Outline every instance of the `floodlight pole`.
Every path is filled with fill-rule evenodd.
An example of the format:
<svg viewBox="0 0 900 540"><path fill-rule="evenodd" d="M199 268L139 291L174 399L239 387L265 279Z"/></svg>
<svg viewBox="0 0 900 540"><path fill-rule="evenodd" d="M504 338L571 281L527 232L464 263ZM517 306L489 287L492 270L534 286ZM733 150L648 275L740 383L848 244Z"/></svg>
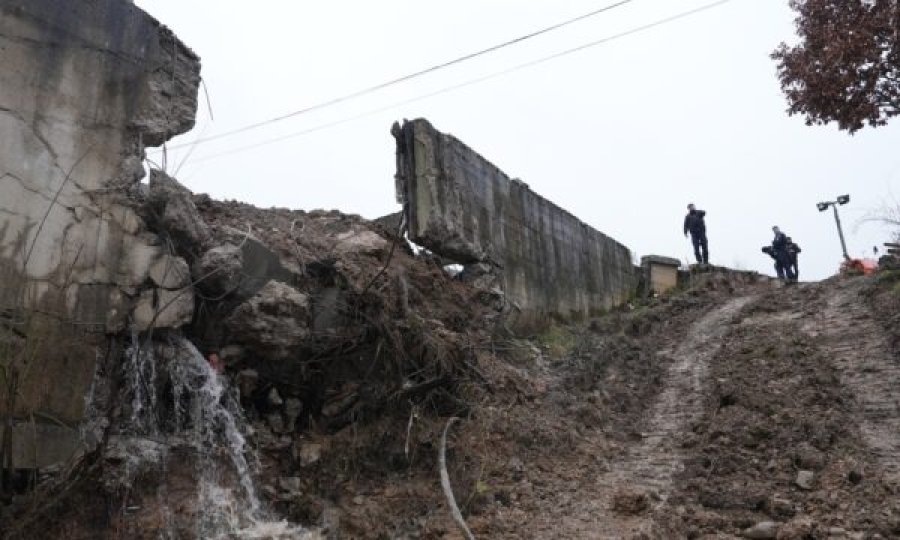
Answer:
<svg viewBox="0 0 900 540"><path fill-rule="evenodd" d="M836 203L831 203L831 207L832 206L841 244L844 258L849 261L850 257L848 253L840 219Z"/></svg>

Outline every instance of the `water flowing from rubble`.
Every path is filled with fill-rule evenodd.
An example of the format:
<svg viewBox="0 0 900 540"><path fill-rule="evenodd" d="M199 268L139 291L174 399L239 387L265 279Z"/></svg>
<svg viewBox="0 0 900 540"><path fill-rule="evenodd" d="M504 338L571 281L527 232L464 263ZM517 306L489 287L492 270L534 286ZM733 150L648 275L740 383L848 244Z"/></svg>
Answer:
<svg viewBox="0 0 900 540"><path fill-rule="evenodd" d="M198 486L197 514L194 526L197 538L262 539L284 540L312 538L309 532L283 521L270 521L262 508L253 479L253 468L257 461L256 454L245 438L249 430L236 396L223 377L216 372L193 345L183 337L171 337L160 346L144 345L135 334L126 356L126 386L131 405L130 436L149 439L158 443L156 452L129 452L126 469L136 470L142 460L151 460L161 465L161 470L165 473L167 457L175 447L189 448L194 459ZM161 537L175 536L171 530ZM160 388L167 388L170 392L161 392Z"/></svg>

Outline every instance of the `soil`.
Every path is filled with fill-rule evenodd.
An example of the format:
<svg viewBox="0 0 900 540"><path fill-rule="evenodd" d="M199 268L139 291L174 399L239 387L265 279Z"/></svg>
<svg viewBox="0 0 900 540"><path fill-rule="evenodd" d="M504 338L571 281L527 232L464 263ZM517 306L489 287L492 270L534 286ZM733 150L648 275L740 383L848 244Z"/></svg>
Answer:
<svg viewBox="0 0 900 540"><path fill-rule="evenodd" d="M259 453L258 485L262 498L279 516L320 529L325 537L345 539L464 539L452 519L440 486L437 457L441 433L451 416L461 417L448 436L448 473L462 513L477 539L567 538L604 539L741 538L752 528L779 539L900 538L900 272L787 286L755 274L715 269L693 274L683 289L577 323L553 326L534 336L512 336L498 323L498 312L481 292L449 276L435 257L414 253L387 228L335 212L298 212L218 202L196 197L197 207L215 234L226 238L245 230L299 267L290 270L308 280L294 285L309 293L338 288L344 298L327 333L318 336L296 376L300 391L261 372L259 388L243 402ZM65 538L107 537L141 528L117 511L125 502L97 491L108 474L96 466L86 469L59 494L46 485L39 494L55 504L32 522ZM299 397L305 409L292 432L272 428L265 399L274 387L283 397ZM334 239L368 232L380 235L377 245L341 251ZM165 481L177 487L192 480L173 469ZM247 366L227 366L233 379ZM152 477L140 489L156 493Z"/></svg>
<svg viewBox="0 0 900 540"><path fill-rule="evenodd" d="M897 461L900 456L896 333L897 292L873 278L832 279L821 283L786 286L765 280L715 274L703 277L688 291L575 326L559 328L527 340L497 341L478 358L490 390L477 394L478 404L450 439L450 474L468 524L477 538L741 538L746 528L772 521L778 538L900 538ZM383 449L394 447L396 468L387 475L380 460L369 461L334 492L336 538L460 538L440 493L434 459L441 423L427 419L416 421L411 440L414 458L403 460L404 432L378 440ZM346 457L339 444L332 451ZM335 470L324 465L316 473Z"/></svg>

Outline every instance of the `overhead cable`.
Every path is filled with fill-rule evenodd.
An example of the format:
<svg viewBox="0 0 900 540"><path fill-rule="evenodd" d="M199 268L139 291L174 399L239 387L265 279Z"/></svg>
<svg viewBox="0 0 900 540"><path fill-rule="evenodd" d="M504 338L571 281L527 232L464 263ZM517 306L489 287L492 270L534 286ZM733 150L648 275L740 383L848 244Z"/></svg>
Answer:
<svg viewBox="0 0 900 540"><path fill-rule="evenodd" d="M437 90L432 92L374 109L355 115L309 128L299 131L219 153L208 155L192 161L193 164L254 149L322 130L387 111L405 105L423 100L496 78L610 42L619 39L642 32L701 13L728 3L734 0L718 0L718 1L637 27L534 60L513 66L509 68Z"/></svg>
<svg viewBox="0 0 900 540"><path fill-rule="evenodd" d="M220 139L255 129L328 107L414 79L507 47L550 32L603 13L632 2L635 0L621 0L615 3L599 8L584 14L495 45L462 56L439 64L338 97L282 115L211 136L199 139L191 143L185 143L169 146L169 150Z"/></svg>

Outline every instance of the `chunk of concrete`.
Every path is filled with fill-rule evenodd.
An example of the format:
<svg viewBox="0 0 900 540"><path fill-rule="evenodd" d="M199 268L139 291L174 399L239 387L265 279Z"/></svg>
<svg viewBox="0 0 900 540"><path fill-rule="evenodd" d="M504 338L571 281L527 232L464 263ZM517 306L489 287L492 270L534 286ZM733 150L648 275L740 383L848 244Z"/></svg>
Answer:
<svg viewBox="0 0 900 540"><path fill-rule="evenodd" d="M149 269L149 276L155 285L161 288L169 290L174 290L184 288L190 285L191 281L191 275L186 261L180 257L168 254L162 254L152 263Z"/></svg>
<svg viewBox="0 0 900 540"><path fill-rule="evenodd" d="M206 294L218 297L237 291L243 280L243 269L244 263L242 251L238 246L227 244L222 246L218 246L206 251L194 265L193 270L193 275L198 287Z"/></svg>
<svg viewBox="0 0 900 540"><path fill-rule="evenodd" d="M149 211L148 218L153 226L164 234L170 236L175 244L181 249L193 253L202 253L211 241L211 233L208 226L201 217L195 206L192 193L174 178L159 170L151 170L149 184L149 193L148 197Z"/></svg>
<svg viewBox="0 0 900 540"><path fill-rule="evenodd" d="M193 292L189 289L171 291L164 289L150 289L142 292L133 313L134 322L138 330L142 332L152 329L169 328L179 328L190 323L193 317L194 303Z"/></svg>
<svg viewBox="0 0 900 540"><path fill-rule="evenodd" d="M236 308L225 323L230 332L230 338L251 350L264 352L276 358L289 358L309 335L310 314L308 297L290 286L277 281L269 281L257 294Z"/></svg>

